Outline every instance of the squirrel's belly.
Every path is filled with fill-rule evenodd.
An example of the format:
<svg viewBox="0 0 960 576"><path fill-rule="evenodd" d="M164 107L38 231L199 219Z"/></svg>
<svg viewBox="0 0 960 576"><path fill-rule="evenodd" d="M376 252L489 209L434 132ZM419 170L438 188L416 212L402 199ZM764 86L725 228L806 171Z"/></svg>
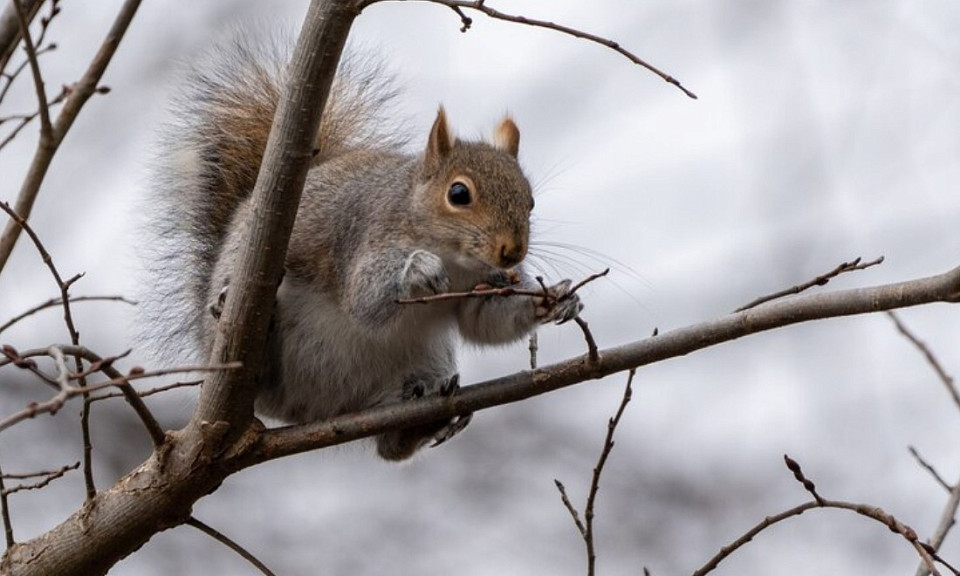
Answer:
<svg viewBox="0 0 960 576"><path fill-rule="evenodd" d="M344 314L336 304L313 293L308 306L302 306L299 298L278 298L276 334L282 334L282 339L272 349L274 370L264 383L255 405L259 414L289 422L306 422L317 421L381 404L403 400L404 382L411 374L425 371L449 375L456 371L453 355L454 341L453 331L437 326L427 330L419 323L373 334L366 327L362 328Z"/></svg>

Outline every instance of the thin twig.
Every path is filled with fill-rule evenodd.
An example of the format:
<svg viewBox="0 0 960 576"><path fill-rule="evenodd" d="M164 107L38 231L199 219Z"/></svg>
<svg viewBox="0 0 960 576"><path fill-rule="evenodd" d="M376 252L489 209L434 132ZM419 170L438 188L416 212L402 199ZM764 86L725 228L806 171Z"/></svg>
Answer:
<svg viewBox="0 0 960 576"><path fill-rule="evenodd" d="M179 388L200 386L203 380L196 380L187 382L178 382L141 391L137 391L138 396L142 398ZM91 402L95 402L110 399L124 397L124 393L119 392L100 393L95 396L91 397Z"/></svg>
<svg viewBox="0 0 960 576"><path fill-rule="evenodd" d="M0 151L4 148L18 136L20 132L34 120L38 116L39 112L34 112L23 117L15 128L8 133L0 143ZM48 101L48 109L52 109L53 107L62 103L69 91L65 86L60 93L52 100Z"/></svg>
<svg viewBox="0 0 960 576"><path fill-rule="evenodd" d="M30 316L46 309L61 306L63 301L59 298L52 298L40 304L35 306L12 318L0 326L0 334L12 326ZM131 305L136 305L137 302L118 295L113 296L70 296L70 302L109 301L125 303Z"/></svg>
<svg viewBox="0 0 960 576"><path fill-rule="evenodd" d="M599 354L597 345L586 321L578 315L573 319L580 328L583 334L588 347L588 362L595 363L599 361Z"/></svg>
<svg viewBox="0 0 960 576"><path fill-rule="evenodd" d="M6 81L2 89L0 89L0 104L4 100L11 87L18 76L29 66L29 60L23 60L10 74L3 74L0 78ZM38 41L38 46L35 52L37 57L39 57L46 53L57 49L57 45L53 43L41 47ZM15 115L4 117L2 121L7 121L12 119L31 120L40 113L38 112L30 114Z"/></svg>
<svg viewBox="0 0 960 576"><path fill-rule="evenodd" d="M538 333L535 329L530 335L528 339L528 344L530 367L531 371L537 369L537 356L539 348L538 337Z"/></svg>
<svg viewBox="0 0 960 576"><path fill-rule="evenodd" d="M37 53L29 29L29 24L27 16L19 1L14 0L13 4L16 10L21 29L21 35L34 82L34 86L37 94L38 106L41 122L41 139L45 140L53 137L53 128L51 123L47 98L42 76L37 59Z"/></svg>
<svg viewBox="0 0 960 576"><path fill-rule="evenodd" d="M72 278L64 281L50 255L36 233L29 224L5 203L0 203L0 207L28 234L54 278L60 291L65 324L71 339L71 343L75 346L80 346L80 335L74 323L70 304L69 287L83 275L78 274ZM91 501L96 494L93 469L92 446L89 418L90 405L89 400L89 394L83 393L83 403L80 422L83 447L84 475L87 500ZM80 357L74 357L78 383L81 389L87 387ZM55 397L49 408L51 415L59 410L60 400ZM54 352L59 353L58 348L52 347L51 352L53 356L58 362L62 360L62 356L53 355ZM30 41L28 31L24 30L24 42ZM61 388L66 391L65 382L61 382ZM61 373L66 371L64 366ZM62 402L68 398L64 397Z"/></svg>
<svg viewBox="0 0 960 576"><path fill-rule="evenodd" d="M948 500L943 509L938 526L933 535L928 541L928 546L938 552L950 530L955 525L957 511L960 506L960 479L951 490ZM925 563L921 562L917 569L915 576L927 576L929 571Z"/></svg>
<svg viewBox="0 0 960 576"><path fill-rule="evenodd" d="M0 351L7 360L0 359L0 366L9 363L13 363L17 368L28 370L40 379L41 381L57 390L61 387L54 377L50 376L41 370L35 361L31 359L21 357L17 351L11 345L4 345L0 347Z"/></svg>
<svg viewBox="0 0 960 576"><path fill-rule="evenodd" d="M941 485L949 494L955 487L947 483L932 465L922 458L918 451L912 446L908 446L908 450L918 463L921 466L929 472L937 483Z"/></svg>
<svg viewBox="0 0 960 576"><path fill-rule="evenodd" d="M824 286L833 278L847 272L858 270L862 270L880 264L884 261L884 256L880 257L872 261L861 264L861 256L850 262L843 262L831 271L821 275L807 282L767 295L759 297L751 302L735 310L734 312L740 312L786 296L798 294L806 290L815 286Z"/></svg>
<svg viewBox="0 0 960 576"><path fill-rule="evenodd" d="M925 358L928 363L934 370L950 395L958 409L960 409L960 395L952 377L946 371L928 346L908 329L893 311L888 311L887 314L894 323L898 331L914 345L921 353Z"/></svg>
<svg viewBox="0 0 960 576"><path fill-rule="evenodd" d="M563 504L570 514L582 538L586 539L587 532L586 528L581 519L577 510L573 505L568 496L565 487L561 481L557 479L554 479L555 484L560 494L561 498Z"/></svg>
<svg viewBox="0 0 960 576"><path fill-rule="evenodd" d="M155 446L161 445L165 439L165 433L129 383L132 380L185 372L216 371L239 368L241 364L237 361L218 365L204 366L189 366L149 371L134 367L126 376L108 365L102 365L101 370L112 379L92 384L84 388L69 385L47 401L32 404L0 421L0 431L26 419L32 418L40 414L52 414L57 412L68 399L110 387L120 388L128 402L134 407L151 436ZM66 355L78 356L94 363L103 360L84 348L76 346L57 346L42 350L37 349L19 353L9 346L4 346L3 350L6 358L0 358L0 366L11 363L20 363L35 356L55 356L54 349Z"/></svg>
<svg viewBox="0 0 960 576"><path fill-rule="evenodd" d="M249 562L263 574L266 576L277 576L270 569L252 554L240 545L228 537L195 517L191 516L186 522L186 524L193 527L210 536L219 542L223 544L238 554L243 558Z"/></svg>
<svg viewBox="0 0 960 576"><path fill-rule="evenodd" d="M413 298L406 298L396 299L395 303L402 304L425 304L433 302L471 298L483 298L492 296L503 297L521 296L538 297L543 297L543 292L539 290L535 290L516 288L508 286L501 288L489 288L458 292L448 292Z"/></svg>
<svg viewBox="0 0 960 576"><path fill-rule="evenodd" d="M600 479L605 465L614 445L613 436L627 405L632 397L632 383L636 372L636 368L629 370L628 378L621 401L614 417L609 419L604 444L597 462L594 468L591 482L584 510L584 521L581 521L579 514L568 498L564 485L558 480L553 480L561 495L562 502L571 515L578 530L585 544L588 564L588 576L594 576L595 572L596 556L593 522L595 515L595 503L599 488Z"/></svg>
<svg viewBox="0 0 960 576"><path fill-rule="evenodd" d="M5 535L6 549L9 550L14 546L15 542L11 518L9 513L8 496L5 485L3 481L4 477L1 466L0 469L0 514L3 522Z"/></svg>
<svg viewBox="0 0 960 576"><path fill-rule="evenodd" d="M542 276L536 278L540 285L540 291L527 288L520 288L509 286L498 288L485 288L459 292L448 292L413 298L396 299L395 302L399 304L424 304L432 302L472 298L525 296L541 298L550 297L549 290L543 282ZM567 294L567 296L574 293L585 285L606 275L610 272L609 268L599 273L592 274L572 287Z"/></svg>
<svg viewBox="0 0 960 576"><path fill-rule="evenodd" d="M810 480L805 477L798 462L795 461L785 454L784 456L784 460L787 467L793 473L796 480L801 483L805 490L810 493L818 504L823 505L824 500L819 495L816 490L815 484Z"/></svg>
<svg viewBox="0 0 960 576"><path fill-rule="evenodd" d="M646 69L680 90L691 99L697 99L696 95L682 85L680 81L637 56L613 40L567 26L548 21L529 18L523 16L504 13L486 5L484 0L422 0L452 8L461 16L461 31L465 32L473 22L462 15L461 9L465 8L478 11L493 19L556 31L566 35L585 40L603 46L616 52L625 57L633 63ZM362 10L368 6L386 0L361 0L358 4L358 9Z"/></svg>
<svg viewBox="0 0 960 576"><path fill-rule="evenodd" d="M19 477L30 477L43 476L42 480L29 484L21 484L9 489L4 488L0 488L6 495L12 494L21 491L43 489L53 481L62 477L69 471L75 470L79 468L81 463L79 461L71 465L66 465L56 470L26 475L4 475L8 479Z"/></svg>
<svg viewBox="0 0 960 576"><path fill-rule="evenodd" d="M17 9L21 7L26 9L27 20L31 22L43 4L43 0L20 0L20 6L14 6L12 2L3 2L7 5L0 15L0 75L7 76L3 73L21 38L21 29Z"/></svg>
<svg viewBox="0 0 960 576"><path fill-rule="evenodd" d="M767 517L730 544L721 548L719 552L700 568L694 572L692 576L704 576L715 569L723 560L748 543L762 531L786 519L800 515L809 510L831 508L851 511L881 523L893 532L899 534L912 545L932 575L940 576L934 563L939 562L956 574L955 570L946 562L928 545L922 542L912 528L896 519L895 517L876 506L824 499L816 491L812 481L806 478L797 462L785 455L784 459L789 469L793 472L794 476L813 497L813 501L807 502L775 515Z"/></svg>

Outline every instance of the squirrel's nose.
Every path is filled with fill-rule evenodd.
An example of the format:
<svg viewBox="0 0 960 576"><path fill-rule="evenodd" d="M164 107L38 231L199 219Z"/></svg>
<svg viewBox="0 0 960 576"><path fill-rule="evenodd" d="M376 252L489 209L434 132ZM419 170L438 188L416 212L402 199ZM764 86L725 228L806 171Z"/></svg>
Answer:
<svg viewBox="0 0 960 576"><path fill-rule="evenodd" d="M526 252L526 248L525 243L519 243L511 239L507 240L502 240L499 244L500 247L498 257L498 263L501 268L510 268L518 264L524 259Z"/></svg>

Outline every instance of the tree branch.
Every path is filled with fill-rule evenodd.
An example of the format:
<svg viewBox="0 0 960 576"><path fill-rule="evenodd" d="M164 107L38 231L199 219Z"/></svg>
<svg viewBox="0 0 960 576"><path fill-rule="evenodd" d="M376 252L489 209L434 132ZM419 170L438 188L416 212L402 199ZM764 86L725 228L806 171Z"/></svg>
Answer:
<svg viewBox="0 0 960 576"><path fill-rule="evenodd" d="M618 53L632 62L646 69L680 90L691 99L697 99L696 94L686 88L674 77L662 71L623 47L613 40L578 29L548 21L530 18L524 16L505 13L486 5L484 0L419 0L446 6L454 10L461 20L461 33L469 30L472 24L472 20L464 14L463 9L470 9L478 11L493 19L556 31L562 34L585 40L605 47ZM385 0L360 0L358 6L361 11L368 6Z"/></svg>
<svg viewBox="0 0 960 576"><path fill-rule="evenodd" d="M718 553L699 569L694 572L692 576L704 576L712 571L725 559L734 552L748 543L761 532L774 525L789 518L800 515L808 510L830 508L851 511L880 523L909 542L921 558L922 562L934 576L940 576L935 566L935 562L940 562L955 572L936 552L920 541L915 531L911 528L880 508L870 505L824 499L816 492L813 482L805 477L798 463L785 455L785 462L797 480L813 496L814 500L797 506L776 515L768 516L729 545L722 547Z"/></svg>
<svg viewBox="0 0 960 576"><path fill-rule="evenodd" d="M244 366L241 370L212 374L202 386L199 402L190 426L195 429L210 423L223 423L229 428L223 440L225 446L240 436L252 421L256 378L262 359L276 292L282 276L286 249L314 148L319 121L352 23L358 13L350 0L326 1L313 0L289 66L289 80L280 99L251 201L250 220L245 228L246 233L236 260L231 283L210 358L212 365L242 358Z"/></svg>
<svg viewBox="0 0 960 576"><path fill-rule="evenodd" d="M521 400L571 385L686 354L749 335L806 321L868 313L937 302L956 302L960 297L960 266L946 273L926 278L873 287L797 296L791 299L772 302L713 320L663 333L629 344L600 351L598 360L591 363L586 355L534 370L521 372L462 388L452 396L424 398L413 402L380 407L322 422L266 430L252 449L236 465L244 467L265 461L378 434L392 428L422 424Z"/></svg>

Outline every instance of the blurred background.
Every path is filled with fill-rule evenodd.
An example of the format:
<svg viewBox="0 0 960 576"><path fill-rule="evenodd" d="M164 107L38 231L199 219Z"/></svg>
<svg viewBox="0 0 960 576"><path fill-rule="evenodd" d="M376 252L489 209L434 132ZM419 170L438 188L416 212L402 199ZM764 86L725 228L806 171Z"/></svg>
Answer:
<svg viewBox="0 0 960 576"><path fill-rule="evenodd" d="M553 32L475 17L466 35L452 10L426 3L400 2L372 6L356 22L353 41L385 54L405 90L400 102L418 149L441 101L461 135L484 136L508 110L522 130L521 160L538 189L535 230L545 275L580 278L609 266L612 274L584 290L585 316L603 348L723 315L757 296L801 283L856 257L886 259L883 265L837 278L826 289L872 285L941 273L960 263L960 6L955 2L798 2L746 0L647 2L530 0L490 5L517 14L550 20L609 37L679 79L700 97L695 101L611 51ZM758 335L641 369L601 485L596 511L598 566L601 574L688 574L757 521L809 498L783 466L783 453L798 459L823 496L879 505L927 537L938 523L948 493L907 453L912 445L952 484L960 475L960 413L928 364L882 314L825 321ZM196 516L235 538L280 575L585 574L584 548L552 481L563 480L574 503L582 506L607 425L620 400L625 374L480 413L462 436L401 466L381 463L365 443L294 457L237 474L195 508ZM154 135L177 82L176 68L239 23L297 29L307 1L145 2L103 80L113 91L89 101L52 165L31 220L65 277L84 271L72 294L135 294L141 281L137 257ZM875 522L837 511L813 511L767 532L722 564L715 574L857 574L877 576L912 574L918 560L910 545ZM159 534L111 573L120 576L258 574L238 556L188 526ZM49 93L79 78L102 39L120 2L66 2L48 35L60 48L41 59ZM23 423L0 435L3 471L13 473L55 468L81 459L76 402L57 415ZM96 404L93 422L98 486L105 488L149 454L148 438L124 403ZM63 520L83 503L82 476L76 471L44 490L10 497L17 538L29 539ZM59 293L33 247L23 237L0 280L0 322ZM73 307L84 344L106 356L131 347L137 311L119 303L82 303ZM900 314L952 374L960 374L960 308L936 304ZM526 368L527 350L521 345L500 350L463 350L462 382L476 382ZM0 342L26 350L69 340L57 310L36 315L0 335ZM0 153L0 199L13 201L35 146L36 124ZM47 394L47 389L9 368L0 372L0 404L4 416ZM573 324L540 330L541 365L583 353L583 339ZM189 417L194 391L149 399L164 425L176 428ZM34 89L25 75L6 98L0 116L35 110ZM960 534L950 534L943 556L960 563ZM149 361L135 348L123 368Z"/></svg>

